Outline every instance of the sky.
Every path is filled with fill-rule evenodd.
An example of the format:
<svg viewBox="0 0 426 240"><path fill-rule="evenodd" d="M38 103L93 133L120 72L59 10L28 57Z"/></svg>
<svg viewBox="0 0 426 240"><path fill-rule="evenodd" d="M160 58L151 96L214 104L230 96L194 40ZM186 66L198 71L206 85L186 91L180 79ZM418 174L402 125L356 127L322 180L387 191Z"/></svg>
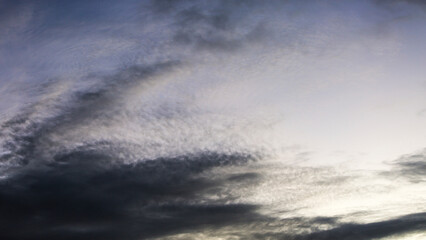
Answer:
<svg viewBox="0 0 426 240"><path fill-rule="evenodd" d="M426 4L419 0L265 0L126 0L120 1L0 0L0 239L253 239L424 239L426 235L426 178L426 27Z"/></svg>

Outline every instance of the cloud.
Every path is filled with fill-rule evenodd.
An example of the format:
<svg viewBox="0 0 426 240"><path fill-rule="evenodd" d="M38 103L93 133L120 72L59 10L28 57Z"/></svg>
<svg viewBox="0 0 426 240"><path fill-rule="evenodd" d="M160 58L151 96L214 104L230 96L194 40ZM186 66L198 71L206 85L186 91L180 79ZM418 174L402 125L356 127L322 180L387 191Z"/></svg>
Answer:
<svg viewBox="0 0 426 240"><path fill-rule="evenodd" d="M322 116L322 112L356 108L352 104L344 105L346 99L338 84L328 88L328 84L338 78L360 80L373 78L369 74L351 75L372 56L370 50L387 44L384 38L371 41L364 34L370 31L377 33L372 26L395 17L372 8L371 1L335 3L328 1L311 5L304 1L225 1L166 0L121 2L113 5L111 1L60 1L46 0L35 3L0 1L0 27L5 28L7 45L0 45L9 63L0 70L7 73L0 77L14 80L18 71L8 70L19 64L28 81L40 87L28 89L26 84L19 83L27 105L22 104L20 111L0 124L0 239L136 239L170 237L201 232L252 239L368 239L424 229L425 217L422 213L365 224L344 221L346 216L298 216L299 207L315 213L319 197L323 203L338 194L349 195L348 191L360 192L352 175L335 173L326 169L291 166L288 171L270 166L253 165L261 156L273 155L275 147L285 141L299 141L298 128L303 129L308 139L337 143L329 130L339 129L339 114ZM424 154L407 156L394 164L393 174L417 183L423 181L425 172ZM289 125L297 133L265 124L287 105L296 116ZM316 160L316 151L300 151L279 161L312 163L305 158ZM317 78L325 87L304 95L299 93L314 85ZM250 121L257 107L263 109L252 125ZM216 53L232 53L225 59L215 59ZM263 107L272 102L280 107L270 110ZM360 95L355 95L353 104L359 104ZM280 210L271 213L278 201ZM131 60L122 68L125 57ZM325 137L310 132L325 132ZM335 92L340 92L338 102L334 96ZM258 196L248 196L252 189ZM347 92L354 92L351 84Z"/></svg>
<svg viewBox="0 0 426 240"><path fill-rule="evenodd" d="M426 213L418 213L416 214L411 214L399 217L394 219L364 224L344 224L331 230L321 231L304 236L295 237L294 239L307 240L321 239L325 240L340 239L354 240L357 239L361 240L388 237L397 234L402 234L407 232L426 231Z"/></svg>
<svg viewBox="0 0 426 240"><path fill-rule="evenodd" d="M257 173L245 172L225 174L213 178L202 174L214 168L244 165L257 158L249 153L213 152L209 151L193 152L183 155L150 159L143 155L139 156L139 161L129 164L119 160L123 154L132 154L133 148L144 148L143 143L133 145L127 142L116 140L97 139L91 143L75 144L72 138L66 137L68 132L88 124L105 124L105 119L112 118L120 111L125 111L126 99L137 88L146 89L161 82L159 76L179 66L180 62L160 62L154 65L134 66L128 67L108 76L88 76L96 79L91 86L83 89L66 88L63 93L51 94L62 85L56 81L40 86L40 101L33 104L1 125L2 148L1 163L10 162L10 167L3 168L3 178L0 182L0 239L50 239L54 238L71 239L137 239L163 235L188 229L193 230L204 225L220 226L254 221L262 216L256 213L258 206L231 202L237 197L225 189L237 184L255 184L258 177ZM55 135L65 136L65 141L55 141ZM222 196L216 199L207 196ZM89 132L78 131L80 135ZM171 120L182 116L174 116ZM16 231L18 225L20 230Z"/></svg>
<svg viewBox="0 0 426 240"><path fill-rule="evenodd" d="M163 16L172 17L174 24L175 32L173 38L174 43L189 46L196 50L219 51L232 51L240 49L251 43L255 43L266 38L269 33L267 29L267 24L261 19L257 21L253 22L248 21L248 18L255 10L254 6L259 5L253 1L220 1L209 4L201 4L196 1L174 1L171 3L168 1L153 1L151 6L159 15Z"/></svg>
<svg viewBox="0 0 426 240"><path fill-rule="evenodd" d="M283 239L302 240L324 240L345 239L349 240L358 239L362 240L391 237L392 236L399 236L410 233L417 233L425 230L426 215L422 212L418 213L405 215L388 220L371 222L369 223L341 222L342 218L324 217L299 217L279 219L269 218L257 218L254 225L249 221L242 224L230 224L231 227L223 229L218 226L214 227L209 231L202 229L194 231L202 235L191 235L191 231L181 234L174 234L163 239L191 239L215 237L227 237L231 236L243 239L264 239L279 240Z"/></svg>
<svg viewBox="0 0 426 240"><path fill-rule="evenodd" d="M0 135L3 139L3 151L8 153L1 156L3 161L25 164L29 163L32 158L42 157L40 151L48 151L48 149L37 149L45 147L51 135L59 133L65 135L68 130L76 129L80 126L96 121L96 119L110 117L114 115L117 107L124 104L121 100L127 95L129 91L144 83L144 88L148 88L147 83L152 82L152 77L171 70L171 68L179 63L170 61L146 66L132 66L122 70L115 74L104 78L100 77L101 80L91 88L71 93L72 96L61 104L58 98L63 96L56 96L52 98L41 97L42 100L29 106L20 113L14 116L9 120L2 123L0 127ZM55 84L55 82L40 87L52 90L50 86ZM53 142L47 145L55 145ZM42 112L43 106L46 111Z"/></svg>
<svg viewBox="0 0 426 240"><path fill-rule="evenodd" d="M392 162L393 170L383 173L386 175L396 177L401 177L406 178L415 183L422 182L426 181L426 151L424 150L416 154L406 155Z"/></svg>
<svg viewBox="0 0 426 240"><path fill-rule="evenodd" d="M257 178L252 174L240 174L211 179L203 177L203 172L213 168L246 163L252 157L239 155L226 155L218 153L204 153L145 161L132 165L110 165L114 153L95 149L91 149L76 149L72 152L55 155L55 161L23 169L8 179L0 182L0 235L2 239L137 239L168 234L172 232L188 229L194 230L199 226L207 224L219 226L253 221L261 217L254 211L258 208L253 205L227 203L233 197L224 195L219 200L208 200L203 197L206 192L216 195L221 193L221 185Z"/></svg>

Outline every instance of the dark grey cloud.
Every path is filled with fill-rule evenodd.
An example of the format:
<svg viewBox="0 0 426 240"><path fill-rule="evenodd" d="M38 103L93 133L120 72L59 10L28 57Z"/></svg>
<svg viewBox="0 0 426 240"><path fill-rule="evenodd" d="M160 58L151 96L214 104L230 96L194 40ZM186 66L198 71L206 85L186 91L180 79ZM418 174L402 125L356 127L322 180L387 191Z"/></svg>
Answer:
<svg viewBox="0 0 426 240"><path fill-rule="evenodd" d="M221 184L252 179L256 179L256 175L240 174L213 180L205 177L201 174L211 168L229 165L243 164L250 160L250 156L203 153L173 158L154 159L131 165L118 165L112 166L108 163L115 155L111 152L83 149L56 155L54 161L24 170L0 183L0 238L5 239L138 239L163 235L186 230L194 230L203 225L220 226L254 221L263 217L255 213L257 206L240 204L225 204L232 196L224 196L216 201L206 201L202 197L205 192L220 194Z"/></svg>
<svg viewBox="0 0 426 240"><path fill-rule="evenodd" d="M426 151L424 150L416 154L412 154L404 156L391 163L393 167L391 171L384 172L384 174L391 177L400 177L408 179L413 182L417 183L426 181Z"/></svg>
<svg viewBox="0 0 426 240"><path fill-rule="evenodd" d="M254 239L282 239L305 240L333 240L337 239L352 240L365 240L389 237L410 232L426 231L426 213L419 213L406 215L392 219L363 224L353 223L338 224L339 226L326 230L320 230L305 234L266 233L262 234L263 233L256 234ZM336 223L336 219L327 219L315 218L313 219L300 219L300 221L309 224L316 225L324 223Z"/></svg>
<svg viewBox="0 0 426 240"><path fill-rule="evenodd" d="M413 232L422 231L426 230L426 213L419 213L402 216L394 219L389 220L381 221L365 224L343 224L342 226L325 231L317 232L301 238L299 239L321 239L325 240L332 239L344 239L348 240L355 239L370 239L388 237L397 234L401 234L409 232Z"/></svg>
<svg viewBox="0 0 426 240"><path fill-rule="evenodd" d="M85 146L66 153L56 155L54 161L23 170L4 181L0 182L0 238L5 239L139 239L162 237L182 233L192 233L209 229L220 232L223 227L231 227L244 239L292 239L296 240L367 239L386 237L398 234L426 230L426 214L422 213L406 215L393 219L364 224L354 223L341 223L341 218L318 217L277 219L260 214L256 211L260 206L244 204L228 203L235 197L223 190L224 184L236 185L246 182L256 184L260 176L253 172L225 174L213 179L204 173L216 168L246 164L252 160L252 156L239 154L229 155L210 152L181 156L173 158L162 158L150 160L131 165L113 165L109 164L114 156L114 151L105 151L102 145L114 143L100 143L95 146ZM222 195L220 199L210 200L203 198L207 194ZM255 231L247 231L251 226L264 226ZM308 233L295 233L296 229L306 229ZM325 225L330 230L322 230ZM290 226L295 229L285 230Z"/></svg>

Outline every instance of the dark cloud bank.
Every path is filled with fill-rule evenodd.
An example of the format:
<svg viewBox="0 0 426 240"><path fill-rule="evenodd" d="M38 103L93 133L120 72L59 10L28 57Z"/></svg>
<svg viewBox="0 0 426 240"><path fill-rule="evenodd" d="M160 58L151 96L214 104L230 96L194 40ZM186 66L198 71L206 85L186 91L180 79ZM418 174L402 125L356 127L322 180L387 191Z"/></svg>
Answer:
<svg viewBox="0 0 426 240"><path fill-rule="evenodd" d="M105 167L112 156L94 151L76 150L71 153L55 157L55 162L22 172L2 183L0 192L1 232L2 239L137 239L165 235L178 231L196 229L204 224L216 225L237 224L241 222L250 222L262 218L254 212L255 206L240 204L224 204L225 198L218 202L196 203L204 191L219 191L222 181L242 181L244 175L212 181L197 175L210 168L246 161L246 156L207 153L191 156L184 156L173 159L157 159L130 166Z"/></svg>
<svg viewBox="0 0 426 240"><path fill-rule="evenodd" d="M409 232L426 230L426 213L410 214L393 219L365 224L343 223L337 218L309 218L277 219L257 212L263 206L233 202L238 197L226 191L227 188L256 185L263 178L259 173L249 172L222 174L213 179L207 173L213 169L248 165L258 160L259 156L251 152L195 152L180 156L145 159L142 155L140 161L130 164L117 163L118 152L129 151L125 142L100 141L73 148L57 145L50 137L55 135L99 119L112 117L120 107L120 97L133 88L181 65L181 61L168 61L149 65L136 65L120 71L116 74L102 78L99 84L89 90L74 92L66 104L57 103L54 115L43 119L33 119L40 103L35 103L1 125L0 134L6 151L0 157L1 163L10 163L4 179L0 180L0 239L10 240L61 239L141 239L163 237L173 234L209 229L219 232L222 227L233 227L245 239L293 239L297 240L332 239L371 239ZM234 34L238 24L250 15L257 5L262 5L257 1L221 1L213 7L202 5L195 1L154 1L150 6L157 17L172 16L176 30L173 34L172 43L181 46L189 46L202 51L233 51L260 40L268 31L266 24L260 22L244 33ZM422 181L426 172L424 155L416 155L397 163L395 172L416 182ZM15 11L28 2L1 1L0 14ZM294 233L278 230L289 225L310 229L308 233ZM243 233L251 226L266 226L257 233ZM330 226L328 230L314 229L321 224ZM235 8L246 10L245 14L235 14ZM82 11L83 19L90 18L90 14ZM207 195L222 196L217 199L208 199ZM72 3L68 6L72 9L79 6ZM8 22L0 16L0 24ZM194 32L197 27L203 31ZM65 16L72 19L76 16Z"/></svg>
<svg viewBox="0 0 426 240"><path fill-rule="evenodd" d="M255 173L242 173L226 175L213 179L203 176L203 172L213 168L246 164L252 157L241 155L228 155L216 153L202 153L172 158L154 159L131 165L109 165L114 153L83 148L67 153L56 155L53 162L38 165L28 169L22 170L0 183L0 235L2 239L139 239L166 236L177 233L194 232L210 229L220 231L221 227L232 227L245 239L298 239L302 240L327 239L371 239L409 232L426 230L426 214L422 213L403 216L395 219L365 224L339 224L338 219L316 218L311 219L303 218L278 220L255 212L260 206L236 203L232 204L233 196L223 193L223 185L256 184L260 176ZM281 227L289 225L311 229L314 233L298 234L276 231ZM266 227L253 234L243 234L252 224ZM222 194L220 199L203 201L203 194ZM335 226L329 230L315 230L315 226L325 225Z"/></svg>

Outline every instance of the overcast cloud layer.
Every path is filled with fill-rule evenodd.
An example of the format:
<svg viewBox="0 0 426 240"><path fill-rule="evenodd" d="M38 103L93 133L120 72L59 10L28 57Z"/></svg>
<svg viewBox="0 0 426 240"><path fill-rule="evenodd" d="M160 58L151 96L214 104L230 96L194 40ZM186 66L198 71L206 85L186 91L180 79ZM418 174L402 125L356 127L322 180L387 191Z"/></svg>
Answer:
<svg viewBox="0 0 426 240"><path fill-rule="evenodd" d="M426 79L426 4L419 0L359 0L355 1L237 0L126 0L122 1L0 0L0 239L12 240L55 239L295 239L424 239L426 235Z"/></svg>

